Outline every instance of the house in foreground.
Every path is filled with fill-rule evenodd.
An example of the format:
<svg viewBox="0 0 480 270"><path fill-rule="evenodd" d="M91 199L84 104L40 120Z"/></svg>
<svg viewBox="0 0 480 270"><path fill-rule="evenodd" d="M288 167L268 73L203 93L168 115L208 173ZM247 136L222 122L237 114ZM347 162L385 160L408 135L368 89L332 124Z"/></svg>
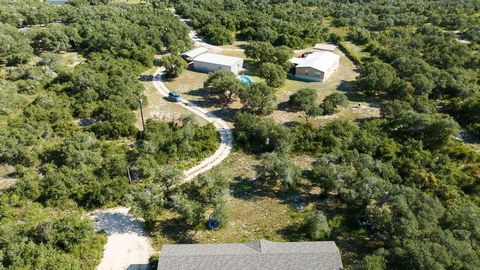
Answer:
<svg viewBox="0 0 480 270"><path fill-rule="evenodd" d="M242 70L243 66L243 59L241 58L234 57L217 54L209 53L203 53L193 58L193 69L196 71L203 72L207 73L212 72L219 70L225 70L230 71L237 74Z"/></svg>
<svg viewBox="0 0 480 270"><path fill-rule="evenodd" d="M202 270L206 269L229 270L275 269L276 270L296 269L309 270L336 270L343 269L343 266L339 250L334 241L308 242L273 242L265 240L259 240L251 242L238 244L196 244L164 245L161 251L157 269L162 270L166 269L171 270L179 269L186 270Z"/></svg>
<svg viewBox="0 0 480 270"><path fill-rule="evenodd" d="M335 53L328 51L318 51L309 54L302 58L293 58L289 61L295 66L292 70L293 75L297 78L303 80L324 82L338 69L339 65L340 56Z"/></svg>

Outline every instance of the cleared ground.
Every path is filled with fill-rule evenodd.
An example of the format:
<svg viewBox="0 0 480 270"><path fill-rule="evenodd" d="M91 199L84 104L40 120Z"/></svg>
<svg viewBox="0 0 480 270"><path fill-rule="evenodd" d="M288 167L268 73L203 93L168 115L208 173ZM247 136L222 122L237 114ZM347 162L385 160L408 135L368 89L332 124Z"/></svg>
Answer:
<svg viewBox="0 0 480 270"><path fill-rule="evenodd" d="M248 155L241 152L233 152L218 168L234 172L235 176L231 183L231 193L228 203L229 213L230 217L228 227L218 230L200 230L196 231L189 229L177 215L171 212L167 211L161 218L153 232L154 246L158 248L167 243L222 243L243 242L263 238L278 241L286 241L287 239L281 232L286 228L295 224L301 221L301 217L300 212L295 211L289 204L276 197L258 190L253 186L251 181L255 176L252 166L258 162L254 156Z"/></svg>
<svg viewBox="0 0 480 270"><path fill-rule="evenodd" d="M96 270L116 270L120 269L137 270L145 270L150 269L149 264L149 259L154 253L149 240L148 235L143 228L144 226L143 221L135 218L128 213L129 209L124 207L118 207L113 209L97 210L91 213L91 217L95 224L97 230L105 232L108 237L107 243L104 249L104 254L102 259Z"/></svg>
<svg viewBox="0 0 480 270"><path fill-rule="evenodd" d="M82 56L76 52L64 52L66 53L61 53L55 54L59 56L62 62L62 64L70 68L73 68L84 61L83 56Z"/></svg>
<svg viewBox="0 0 480 270"><path fill-rule="evenodd" d="M324 211L331 220L336 215L347 217L340 221L340 227L332 233L337 244L342 252L342 260L347 270L364 253L368 251L371 244L366 237L366 231L356 226L355 215L349 214L348 209L337 201L324 196L321 189L303 178L298 191L290 193L282 189L280 185L274 187L258 186L251 181L255 178L254 166L259 162L255 156L238 151L234 151L218 168L235 172L230 185L230 196L228 200L229 218L228 226L219 230L209 230L205 227L197 230L188 227L182 219L175 212L167 210L161 215L152 231L152 242L155 250L159 251L164 244L177 243L231 243L246 242L258 239L265 239L275 241L303 241L307 240L301 232L301 227L305 212L315 207L314 201L318 209ZM315 159L308 156L296 156L293 162L303 169L309 169ZM302 210L295 210L294 205L301 203L306 207Z"/></svg>
<svg viewBox="0 0 480 270"><path fill-rule="evenodd" d="M143 107L144 119L146 120L151 118L166 121L176 121L180 120L183 116L190 115L194 117L199 124L206 124L207 122L201 118L193 114L187 110L167 100L161 95L158 92L150 81L145 81L141 83L143 83L145 88L144 94L148 100L146 105L145 103ZM141 114L139 109L135 113L137 119L136 124L137 128L142 129ZM151 75L155 72L156 68L155 67L145 72L144 75Z"/></svg>
<svg viewBox="0 0 480 270"><path fill-rule="evenodd" d="M9 187L15 183L17 179L10 177L11 174L15 172L15 168L13 166L5 164L0 164L0 191L7 189Z"/></svg>

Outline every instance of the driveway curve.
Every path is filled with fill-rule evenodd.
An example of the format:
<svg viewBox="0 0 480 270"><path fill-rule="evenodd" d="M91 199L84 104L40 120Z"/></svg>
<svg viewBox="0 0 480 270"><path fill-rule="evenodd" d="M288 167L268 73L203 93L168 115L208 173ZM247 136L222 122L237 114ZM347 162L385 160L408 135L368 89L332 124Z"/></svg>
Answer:
<svg viewBox="0 0 480 270"><path fill-rule="evenodd" d="M136 218L129 214L129 208L121 207L95 211L90 214L91 218L94 220L96 229L100 231L104 231L108 236L107 244L104 249L104 253L101 261L96 270L145 270L149 269L149 259L153 254L153 249L149 241L148 234L144 229L142 220ZM177 104L183 107L208 122L213 124L220 134L220 145L214 153L195 166L183 172L184 176L183 184L191 181L201 174L213 168L227 158L230 153L233 146L233 135L232 128L227 122L193 103L182 98ZM170 91L165 85L163 81L164 75L164 67L159 67L154 74L152 83L155 88L162 96L167 97ZM189 35L195 45L205 47L215 52L221 51L221 48L207 43L200 38L195 31L191 29Z"/></svg>
<svg viewBox="0 0 480 270"><path fill-rule="evenodd" d="M184 171L185 178L183 183L189 182L199 175L211 169L223 161L230 154L233 144L233 136L232 129L227 122L193 103L182 98L177 104L183 107L198 116L210 123L212 123L219 132L221 141L217 150L211 155L192 168ZM165 85L163 81L164 75L164 68L160 67L155 71L153 78L153 84L156 89L162 96L167 97L170 91Z"/></svg>

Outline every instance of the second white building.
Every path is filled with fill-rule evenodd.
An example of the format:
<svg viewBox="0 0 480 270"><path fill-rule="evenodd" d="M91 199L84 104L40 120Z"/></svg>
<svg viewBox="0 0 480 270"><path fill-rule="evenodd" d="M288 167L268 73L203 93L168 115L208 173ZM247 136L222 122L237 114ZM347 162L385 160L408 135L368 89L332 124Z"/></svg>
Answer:
<svg viewBox="0 0 480 270"><path fill-rule="evenodd" d="M196 71L208 73L220 70L224 70L234 72L232 73L238 74L242 70L243 66L243 59L241 58L234 57L217 54L209 53L203 53L193 59L193 69Z"/></svg>

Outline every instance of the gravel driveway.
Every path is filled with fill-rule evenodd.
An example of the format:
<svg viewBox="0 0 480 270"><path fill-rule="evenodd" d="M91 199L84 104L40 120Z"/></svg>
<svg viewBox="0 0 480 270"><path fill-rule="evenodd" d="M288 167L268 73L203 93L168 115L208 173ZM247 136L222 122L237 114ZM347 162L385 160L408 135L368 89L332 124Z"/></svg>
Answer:
<svg viewBox="0 0 480 270"><path fill-rule="evenodd" d="M91 213L91 217L94 221L97 230L105 232L108 236L107 243L104 248L104 256L96 270L145 270L149 269L149 259L154 253L148 238L148 234L143 230L144 224L142 220L137 219L128 213L129 209L124 207L118 207L113 209L97 210Z"/></svg>

